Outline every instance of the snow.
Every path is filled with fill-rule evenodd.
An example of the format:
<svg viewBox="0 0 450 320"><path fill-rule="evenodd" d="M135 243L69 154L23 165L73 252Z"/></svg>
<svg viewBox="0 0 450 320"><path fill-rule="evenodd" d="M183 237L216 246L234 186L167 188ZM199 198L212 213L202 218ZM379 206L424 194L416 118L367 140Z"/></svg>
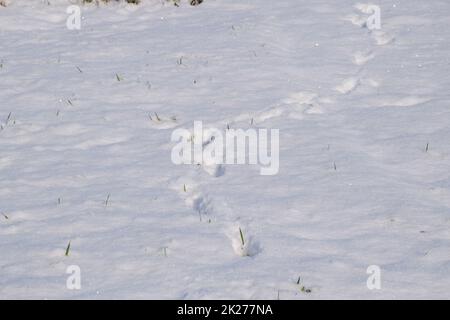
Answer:
<svg viewBox="0 0 450 320"><path fill-rule="evenodd" d="M139 6L116 3L83 6L82 30L68 30L66 26L68 0L10 0L0 10L0 299L81 299L135 298L158 299L377 299L450 298L450 108L449 1L380 0L382 30L369 30L366 25L370 4L353 0L329 1L206 0L194 8L184 0L179 8L159 0L144 0ZM171 134L176 128L192 128L195 120L214 127L280 129L280 169L277 175L261 176L258 166L241 165L207 166L173 164ZM67 268L72 265L80 266L82 290L66 289ZM373 265L381 267L381 290L368 290L366 269ZM70 253L64 256L70 241Z"/></svg>

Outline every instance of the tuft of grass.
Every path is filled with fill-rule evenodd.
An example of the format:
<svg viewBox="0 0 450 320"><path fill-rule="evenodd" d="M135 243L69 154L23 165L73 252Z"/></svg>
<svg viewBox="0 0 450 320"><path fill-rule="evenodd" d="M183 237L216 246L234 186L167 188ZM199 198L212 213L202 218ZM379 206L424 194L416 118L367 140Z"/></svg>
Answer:
<svg viewBox="0 0 450 320"><path fill-rule="evenodd" d="M425 152L426 150L426 153L428 153L430 144L428 143L427 142L426 148Z"/></svg>
<svg viewBox="0 0 450 320"><path fill-rule="evenodd" d="M12 112L11 111L8 115L8 116L5 122L5 125L8 125L10 121L12 116Z"/></svg>
<svg viewBox="0 0 450 320"><path fill-rule="evenodd" d="M0 131L4 130L8 125L11 120L12 116L12 112L11 111L8 115L8 116L5 121L4 124L3 123L0 127ZM15 124L15 121L14 122Z"/></svg>
<svg viewBox="0 0 450 320"><path fill-rule="evenodd" d="M1 213L3 217L7 220L9 220L9 218L6 214L2 213Z"/></svg>
<svg viewBox="0 0 450 320"><path fill-rule="evenodd" d="M162 120L157 113L158 112L154 112L154 116L153 117L150 113L149 115L149 119L152 121L157 122L161 122Z"/></svg>
<svg viewBox="0 0 450 320"><path fill-rule="evenodd" d="M68 257L70 253L71 246L71 242L70 240L66 248L65 252L65 256Z"/></svg>
<svg viewBox="0 0 450 320"><path fill-rule="evenodd" d="M243 232L241 228L239 228L240 237L242 245L243 246L245 246L245 241Z"/></svg>
<svg viewBox="0 0 450 320"><path fill-rule="evenodd" d="M204 0L190 0L189 2L191 6L196 6L201 4ZM174 6L179 7L180 7L180 0L167 0L165 1L173 3Z"/></svg>
<svg viewBox="0 0 450 320"><path fill-rule="evenodd" d="M306 293L307 294L312 293L312 289L308 288L301 284L301 277L299 276L297 281L296 282L297 285L300 286L300 290L302 293Z"/></svg>
<svg viewBox="0 0 450 320"><path fill-rule="evenodd" d="M111 194L108 194L106 199L105 202L105 207L107 207L110 201Z"/></svg>
<svg viewBox="0 0 450 320"><path fill-rule="evenodd" d="M122 81L123 79L120 75L116 73L115 75L118 82Z"/></svg>
<svg viewBox="0 0 450 320"><path fill-rule="evenodd" d="M312 293L312 290L308 288L307 289L304 285L303 287L302 285L301 292L309 294L310 293Z"/></svg>

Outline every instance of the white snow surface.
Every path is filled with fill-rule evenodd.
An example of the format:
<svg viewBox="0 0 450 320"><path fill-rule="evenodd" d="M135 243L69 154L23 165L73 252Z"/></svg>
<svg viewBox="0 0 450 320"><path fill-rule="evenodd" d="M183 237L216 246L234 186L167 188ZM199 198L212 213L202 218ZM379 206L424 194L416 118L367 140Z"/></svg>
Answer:
<svg viewBox="0 0 450 320"><path fill-rule="evenodd" d="M139 6L116 3L82 6L82 30L66 29L68 0L9 0L6 7L0 6L0 278L0 299L377 299L450 298L450 34L450 3L446 0L380 0L382 29L370 31L365 24L368 4L350 0L276 0L207 0L194 8L184 0L179 8L159 0L144 0ZM219 170L193 165L175 166L171 160L171 132L176 128L192 128L194 121L221 128L271 128L280 130L280 174L261 177L258 166L226 165ZM77 264L81 269L82 290L66 289L66 267ZM381 267L381 290L369 290L366 285L368 266ZM246 248L241 248L239 227L246 238ZM149 120L156 112L161 121ZM70 241L69 256L64 254Z"/></svg>

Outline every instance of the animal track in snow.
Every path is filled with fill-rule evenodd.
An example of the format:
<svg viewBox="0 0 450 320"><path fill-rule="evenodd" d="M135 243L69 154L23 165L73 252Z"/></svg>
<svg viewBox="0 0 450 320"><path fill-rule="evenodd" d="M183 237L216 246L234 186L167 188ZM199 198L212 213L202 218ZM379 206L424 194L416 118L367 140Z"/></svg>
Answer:
<svg viewBox="0 0 450 320"><path fill-rule="evenodd" d="M235 253L240 256L245 257L249 257L257 255L261 250L259 243L249 234L248 229L239 224L236 224L231 227L227 233L229 238L231 239L233 248Z"/></svg>
<svg viewBox="0 0 450 320"><path fill-rule="evenodd" d="M213 217L220 224L225 225L225 233L231 241L232 248L237 255L244 257L253 256L259 253L261 249L259 244L233 211L227 208L226 204L218 207L214 205L207 193L200 191L196 184L184 184L184 190L180 189L180 185L183 186L180 179L176 184L176 188L188 207L198 213L201 221L208 219L209 223ZM319 98L318 94L311 92L303 91L291 94L288 98L281 100L280 104L276 105L254 114L248 113L244 113L229 119L220 121L210 125L209 128L230 128L233 124L245 122L249 125L257 124L274 118L278 118L286 115L291 118L300 119L306 114L319 114L324 112L321 105L323 103L331 103L329 99ZM225 172L225 166L213 164L204 159L203 163L199 164L204 171L215 177L221 177ZM202 139L202 144L204 147L214 142L213 135L213 130L209 131L205 127ZM195 137L191 131L191 136L194 140ZM157 123L162 122L158 118Z"/></svg>
<svg viewBox="0 0 450 320"><path fill-rule="evenodd" d="M357 26L362 28L366 27L367 22L367 18L361 16L357 14L352 14L343 18L344 21L348 21Z"/></svg>
<svg viewBox="0 0 450 320"><path fill-rule="evenodd" d="M202 154L202 163L199 163L200 166L205 172L214 177L219 177L225 174L225 166L222 164L216 164L212 159L204 158ZM214 131L208 130L208 128L204 128L202 140L202 144L203 148L204 148L213 143L214 139ZM191 132L193 139L195 139L195 135Z"/></svg>
<svg viewBox="0 0 450 320"><path fill-rule="evenodd" d="M360 16L356 14L350 15L343 19L350 21L354 24L369 29L370 34L378 46L386 45L393 42L395 38L386 32L379 30L375 30L368 25L370 17L367 15L372 15L379 11L379 7L370 3L359 3L354 5L355 10L356 9L366 16ZM345 80L334 89L343 94L348 94L354 91L362 84L366 84L374 88L378 88L381 84L379 82L373 79L361 79L355 76ZM376 57L372 50L364 52L358 51L353 54L352 60L354 64L361 67L368 63L368 62Z"/></svg>
<svg viewBox="0 0 450 320"><path fill-rule="evenodd" d="M308 92L299 92L293 94L288 98L283 101L286 104L293 107L297 113L304 114L320 114L324 112L324 111L321 105L318 101L320 100L318 95L316 93ZM291 114L291 116L295 117L295 114Z"/></svg>
<svg viewBox="0 0 450 320"><path fill-rule="evenodd" d="M270 119L278 117L280 117L284 112L283 108L276 106L277 107L273 107L266 111L264 111L254 117L254 120L256 120L256 122L263 122Z"/></svg>
<svg viewBox="0 0 450 320"><path fill-rule="evenodd" d="M349 21L355 25L360 27L369 29L370 32L377 45L382 46L389 44L395 41L395 37L384 31L378 30L374 30L369 27L368 23L369 15L374 14L374 8L379 7L375 5L370 3L359 3L353 6L365 16L361 16L357 14L352 14L345 17L344 18L345 21Z"/></svg>
<svg viewBox="0 0 450 320"><path fill-rule="evenodd" d="M201 166L204 171L210 175L214 177L219 177L224 175L225 173L225 166L223 165L217 164L211 163L213 164L209 164L205 162L201 165Z"/></svg>
<svg viewBox="0 0 450 320"><path fill-rule="evenodd" d="M259 244L254 238L248 230L248 228L243 226L243 223L239 222L233 213L226 205L218 206L217 210L213 203L213 202L207 193L201 191L195 183L188 182L184 183L184 187L180 190L179 186L182 182L182 179L178 179L175 184L172 184L172 188L177 190L180 195L184 200L187 206L197 213L201 222L207 222L211 223L214 219L220 226L221 224L225 234L230 240L233 251L239 256L254 256L260 252L260 248ZM220 217L218 214L220 211Z"/></svg>
<svg viewBox="0 0 450 320"><path fill-rule="evenodd" d="M199 214L200 221L203 221L204 216L210 216L213 212L213 207L211 201L207 195L201 194L194 194L190 196L188 196L185 200L186 204L189 206Z"/></svg>
<svg viewBox="0 0 450 320"><path fill-rule="evenodd" d="M345 80L339 85L335 88L335 90L343 94L348 94L352 92L357 89L357 88L361 83L360 79L355 77L352 77Z"/></svg>
<svg viewBox="0 0 450 320"><path fill-rule="evenodd" d="M298 119L303 119L305 114L318 114L325 113L322 104L331 102L328 98L320 98L317 93L302 91L292 94L287 98L281 100L279 104L253 114L249 113L244 113L227 120L220 121L215 125L220 127L231 126L237 123L258 124L262 123L271 119L278 118L285 116L289 118Z"/></svg>
<svg viewBox="0 0 450 320"><path fill-rule="evenodd" d="M395 41L395 37L383 31L378 30L374 30L373 32L372 30L372 35L375 40L377 45L382 46L389 44Z"/></svg>
<svg viewBox="0 0 450 320"><path fill-rule="evenodd" d="M210 216L214 213L214 209L210 197L205 193L199 190L198 185L192 179L186 178L180 178L169 184L169 186L172 190L176 191L183 200L187 206L199 214L200 220L201 220L206 216Z"/></svg>
<svg viewBox="0 0 450 320"><path fill-rule="evenodd" d="M366 79L362 80L362 84L366 84L374 88L378 88L380 86L380 82L376 80L368 78L369 79Z"/></svg>
<svg viewBox="0 0 450 320"><path fill-rule="evenodd" d="M353 63L359 66L360 66L364 65L375 57L374 53L372 52L364 53L360 51L357 51L353 56Z"/></svg>
<svg viewBox="0 0 450 320"><path fill-rule="evenodd" d="M347 16L343 18L343 20L348 21L357 26L363 28L368 28L367 21L368 23L368 15L373 14L373 10L374 6L373 4L368 4L358 3L354 5L355 10L356 9L360 12L366 15L367 16L362 16L358 14L354 13Z"/></svg>

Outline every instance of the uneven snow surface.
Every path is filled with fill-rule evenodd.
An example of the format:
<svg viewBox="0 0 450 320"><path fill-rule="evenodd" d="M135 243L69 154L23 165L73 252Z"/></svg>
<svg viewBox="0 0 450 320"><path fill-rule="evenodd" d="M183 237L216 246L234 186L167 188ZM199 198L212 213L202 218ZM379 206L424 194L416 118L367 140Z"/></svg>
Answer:
<svg viewBox="0 0 450 320"><path fill-rule="evenodd" d="M7 0L0 8L0 299L58 298L241 299L333 299L450 298L450 2L446 0L381 0L375 3L381 7L382 29L370 31L366 24L369 4L348 0L207 0L195 8L183 0L179 8L159 0L145 0L139 6L116 3L82 6L82 30L66 29L68 0ZM227 165L220 167L172 164L170 136L175 128L192 128L195 120L217 127L280 129L280 169L278 175L261 176L257 165ZM74 264L81 268L81 290L66 289L67 267ZM381 268L381 290L368 290L366 269L373 264ZM246 240L242 248L240 228Z"/></svg>

